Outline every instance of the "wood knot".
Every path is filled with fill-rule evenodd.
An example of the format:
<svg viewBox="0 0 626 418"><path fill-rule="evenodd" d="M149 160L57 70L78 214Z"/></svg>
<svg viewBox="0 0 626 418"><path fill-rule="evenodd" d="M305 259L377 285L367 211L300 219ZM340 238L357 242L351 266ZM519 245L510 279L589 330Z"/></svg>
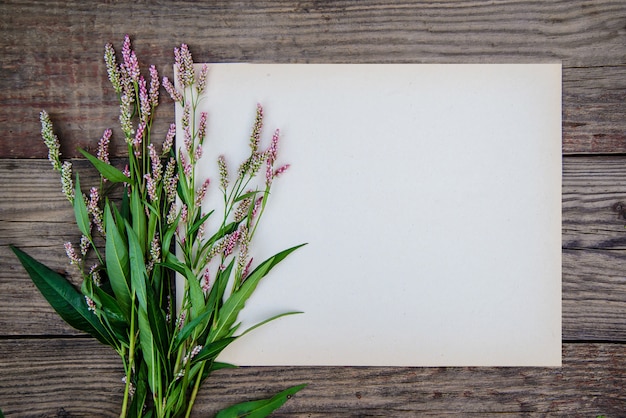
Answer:
<svg viewBox="0 0 626 418"><path fill-rule="evenodd" d="M612 210L617 213L619 218L626 219L626 204L623 202L619 201L612 205Z"/></svg>

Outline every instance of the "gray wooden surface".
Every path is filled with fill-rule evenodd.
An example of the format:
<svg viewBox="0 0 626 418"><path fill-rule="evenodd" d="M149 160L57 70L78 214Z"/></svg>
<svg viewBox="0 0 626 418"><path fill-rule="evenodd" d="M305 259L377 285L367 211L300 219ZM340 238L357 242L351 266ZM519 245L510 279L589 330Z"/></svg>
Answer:
<svg viewBox="0 0 626 418"><path fill-rule="evenodd" d="M122 394L122 368L113 352L67 327L46 304L7 247L17 244L54 268L71 275L61 244L78 236L71 211L59 191L58 180L51 171L39 135L38 113L43 107L52 114L66 157L75 156L78 145L93 150L104 128L117 126L116 98L109 85L101 59L105 42L121 45L124 34L130 33L142 64L156 64L164 75L171 75L172 49L182 42L188 43L197 61L228 62L440 62L563 62L563 368L422 368L286 367L246 368L217 372L202 390L194 416L201 417L231 403L270 394L288 385L307 381L310 385L287 403L275 416L317 417L326 416L444 416L501 414L508 416L626 416L626 156L626 2L622 0L576 1L337 1L208 1L204 2L126 1L109 2L4 0L0 5L0 366L0 406L7 416L117 416ZM170 101L158 109L159 131L174 117ZM113 154L123 158L124 143L114 140Z"/></svg>

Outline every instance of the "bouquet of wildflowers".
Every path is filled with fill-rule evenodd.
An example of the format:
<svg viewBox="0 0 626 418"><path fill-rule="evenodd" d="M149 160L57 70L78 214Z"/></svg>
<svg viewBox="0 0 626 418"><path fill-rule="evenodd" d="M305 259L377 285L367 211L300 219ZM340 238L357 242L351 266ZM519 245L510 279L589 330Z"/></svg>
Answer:
<svg viewBox="0 0 626 418"><path fill-rule="evenodd" d="M241 164L232 180L224 157L219 157L219 188L224 204L223 213L203 212L202 203L209 188L209 180L196 178L196 166L201 162L207 115L195 113L206 82L207 66L196 75L191 55L186 45L175 49L176 86L165 76L162 81L163 87L183 110L183 144L177 151L174 142L176 127L172 124L161 146L154 144L151 132L161 84L155 66L149 68L149 82L141 73L136 55L126 36L119 65L113 46L107 44L104 55L109 78L119 98L121 130L128 148L128 164L122 170L111 164L108 153L112 130L106 130L99 142L97 156L80 150L100 173L100 184L83 193L78 174L73 177L71 161L61 161L58 142L49 116L44 110L41 114L42 136L49 150L49 159L61 178L63 192L73 207L81 237L77 244L65 243L66 254L82 276L82 285L78 290L66 279L17 248L13 250L42 294L65 321L110 346L120 355L124 369L124 394L120 416L189 417L201 383L216 369L235 366L215 361L221 351L240 336L269 321L296 312L287 312L241 331L236 318L262 278L298 246L287 249L256 265L250 255L250 244L265 209L273 182L288 166L276 166L279 132L275 131L268 148L261 149L263 110L258 104L249 141L250 154ZM266 416L305 385L285 389L270 399L244 402L221 411L217 417ZM176 309L173 281L176 274L183 280L180 308ZM209 217L219 217L215 230L207 231ZM113 190L121 191L121 197L111 198Z"/></svg>

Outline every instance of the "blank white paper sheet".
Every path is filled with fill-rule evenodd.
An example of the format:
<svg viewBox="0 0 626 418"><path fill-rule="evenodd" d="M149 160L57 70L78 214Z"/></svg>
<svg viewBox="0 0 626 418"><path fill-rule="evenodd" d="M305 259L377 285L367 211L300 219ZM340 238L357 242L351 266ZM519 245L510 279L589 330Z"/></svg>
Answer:
<svg viewBox="0 0 626 418"><path fill-rule="evenodd" d="M276 127L281 129L278 164L288 163L292 166L274 182L270 201L250 248L256 264L284 249L303 242L309 243L281 262L260 284L240 317L242 329L284 311L304 311L301 315L286 316L246 334L224 351L218 360L243 365L446 366L561 366L561 64L467 65L210 64L204 96L198 111L208 111L208 127L199 179L212 178L207 206L219 205L217 155L224 154L233 175L246 154L257 102L263 105L265 114L262 146L266 148Z"/></svg>

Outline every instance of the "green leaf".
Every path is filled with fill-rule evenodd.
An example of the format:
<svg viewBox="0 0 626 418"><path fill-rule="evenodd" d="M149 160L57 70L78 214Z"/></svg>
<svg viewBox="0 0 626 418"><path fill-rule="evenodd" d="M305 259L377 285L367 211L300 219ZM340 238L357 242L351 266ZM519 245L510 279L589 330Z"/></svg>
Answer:
<svg viewBox="0 0 626 418"><path fill-rule="evenodd" d="M199 281L196 277L186 278L189 285L189 298L191 303L192 313L192 317L197 317L204 310L205 306L205 296Z"/></svg>
<svg viewBox="0 0 626 418"><path fill-rule="evenodd" d="M227 337L209 344L204 347L193 359L194 363L202 361L211 360L215 359L228 345L234 341L238 337Z"/></svg>
<svg viewBox="0 0 626 418"><path fill-rule="evenodd" d="M276 315L262 321L247 329L240 335L238 336L240 337L246 334L263 325L280 318L286 316L305 313L304 312L298 311L290 311L292 312L287 312Z"/></svg>
<svg viewBox="0 0 626 418"><path fill-rule="evenodd" d="M79 148L79 150L92 164L102 175L104 177L114 183L124 182L129 183L131 179L124 175L122 171L102 161L96 157L84 150Z"/></svg>
<svg viewBox="0 0 626 418"><path fill-rule="evenodd" d="M137 188L133 188L130 198L130 207L132 222L132 228L137 237L137 241L140 245L141 253L144 254L146 250L146 237L147 235L146 218L144 210L144 206L138 191Z"/></svg>
<svg viewBox="0 0 626 418"><path fill-rule="evenodd" d="M208 319L212 312L212 310L207 310L195 318L191 321L184 325L184 327L177 333L175 338L172 343L172 347L170 349L171 353L175 352L185 340L189 337L196 327L198 327L200 324Z"/></svg>
<svg viewBox="0 0 626 418"><path fill-rule="evenodd" d="M131 226L126 221L126 226L129 245L130 271L132 292L136 295L140 306L145 311L147 311L147 293L146 288L147 274L143 256L137 236Z"/></svg>
<svg viewBox="0 0 626 418"><path fill-rule="evenodd" d="M177 222L173 225L170 225L166 231L163 237L162 244L162 249L163 255L166 259L170 253L171 247L171 241L174 236L176 229Z"/></svg>
<svg viewBox="0 0 626 418"><path fill-rule="evenodd" d="M182 275L188 280L195 278L195 276L191 269L177 259L173 253L169 253L165 262L161 263L166 267L176 271Z"/></svg>
<svg viewBox="0 0 626 418"><path fill-rule="evenodd" d="M189 230L188 234L191 235L198 230L203 223L213 214L214 210L211 210L211 211L203 216L195 222Z"/></svg>
<svg viewBox="0 0 626 418"><path fill-rule="evenodd" d="M138 311L139 339L144 361L147 366L147 374L149 386L153 393L157 393L158 389L159 378L161 371L161 363L159 360L159 355L154 343L154 336L151 329L147 312L141 308Z"/></svg>
<svg viewBox="0 0 626 418"><path fill-rule="evenodd" d="M253 197L257 195L259 193L261 193L261 191L257 190L256 191L252 191L244 193L238 196L233 202L234 203L244 200L249 197Z"/></svg>
<svg viewBox="0 0 626 418"><path fill-rule="evenodd" d="M102 312L111 330L117 338L125 344L129 344L128 327L129 329L129 319L121 309L117 301L103 290L97 286L93 289L95 294L93 298L97 299L101 306Z"/></svg>
<svg viewBox="0 0 626 418"><path fill-rule="evenodd" d="M111 287L126 317L129 318L131 310L131 295L129 287L129 282L130 268L128 250L124 239L121 235L116 225L108 203L105 207L106 240L105 244L107 273Z"/></svg>
<svg viewBox="0 0 626 418"><path fill-rule="evenodd" d="M88 309L84 296L65 278L34 259L18 248L10 246L28 273L32 280L44 297L61 317L72 327L90 334L104 344L115 347L115 342L100 322L96 315Z"/></svg>
<svg viewBox="0 0 626 418"><path fill-rule="evenodd" d="M165 362L166 355L169 345L169 341L165 319L155 295L150 286L147 286L147 297L148 317L149 323L159 356L160 359Z"/></svg>
<svg viewBox="0 0 626 418"><path fill-rule="evenodd" d="M239 313L244 307L246 302L256 288L260 280L268 274L271 269L291 253L305 244L301 244L280 252L261 263L246 279L239 289L230 295L220 310L219 319L217 324L211 335L211 340L218 339L227 333L229 328L233 325Z"/></svg>
<svg viewBox="0 0 626 418"><path fill-rule="evenodd" d="M134 417L140 418L138 417L146 418L148 415L144 416L144 405L146 400L147 392L147 368L145 362L141 361L138 372L135 381L135 393L132 399L128 414L129 418Z"/></svg>
<svg viewBox="0 0 626 418"><path fill-rule="evenodd" d="M281 406L296 393L306 387L306 383L301 385L297 385L280 392L274 396L268 399L244 402L239 404L234 405L223 410L218 413L214 418L262 418L266 417Z"/></svg>
<svg viewBox="0 0 626 418"><path fill-rule="evenodd" d="M77 225L82 234L89 237L91 236L90 225L91 227L87 209L80 186L79 177L77 173L76 178L74 205L73 203Z"/></svg>

